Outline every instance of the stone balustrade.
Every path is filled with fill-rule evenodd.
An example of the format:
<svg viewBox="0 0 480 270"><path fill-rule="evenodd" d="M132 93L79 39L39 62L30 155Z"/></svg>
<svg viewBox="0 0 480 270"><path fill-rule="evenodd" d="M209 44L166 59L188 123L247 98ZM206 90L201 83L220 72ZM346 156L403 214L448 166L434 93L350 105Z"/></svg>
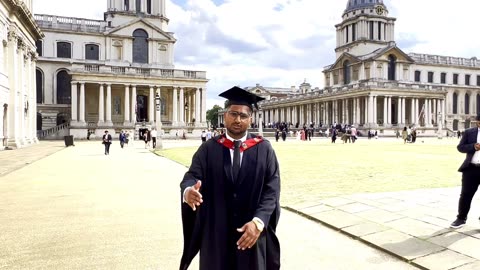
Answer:
<svg viewBox="0 0 480 270"><path fill-rule="evenodd" d="M104 64L72 64L72 73L93 73L106 74L129 75L138 75L150 77L169 78L194 79L206 79L206 71L197 71L183 70L171 69L151 68L147 68L124 66L112 66Z"/></svg>

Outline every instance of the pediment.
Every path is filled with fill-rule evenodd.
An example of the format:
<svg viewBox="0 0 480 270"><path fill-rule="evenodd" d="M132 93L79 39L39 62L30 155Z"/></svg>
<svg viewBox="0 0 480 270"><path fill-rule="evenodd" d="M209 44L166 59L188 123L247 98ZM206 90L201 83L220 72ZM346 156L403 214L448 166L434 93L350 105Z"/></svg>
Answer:
<svg viewBox="0 0 480 270"><path fill-rule="evenodd" d="M362 62L359 58L351 54L345 52L341 55L338 58L335 63L328 68L328 70L332 70L336 69L343 68L345 61L348 61L350 65Z"/></svg>
<svg viewBox="0 0 480 270"><path fill-rule="evenodd" d="M141 19L143 18L138 18L127 23L119 26L110 30L105 34L109 35L113 35L131 37L134 31L138 29L142 29L146 31L149 39L160 39L174 42L177 40L169 33L165 32L156 26L146 20Z"/></svg>
<svg viewBox="0 0 480 270"><path fill-rule="evenodd" d="M395 46L391 46L384 49L385 50L380 51L375 55L371 57L371 59L376 60L380 60L387 61L389 60L389 56L392 55L396 58L397 62L405 62L414 63L414 60L399 48Z"/></svg>

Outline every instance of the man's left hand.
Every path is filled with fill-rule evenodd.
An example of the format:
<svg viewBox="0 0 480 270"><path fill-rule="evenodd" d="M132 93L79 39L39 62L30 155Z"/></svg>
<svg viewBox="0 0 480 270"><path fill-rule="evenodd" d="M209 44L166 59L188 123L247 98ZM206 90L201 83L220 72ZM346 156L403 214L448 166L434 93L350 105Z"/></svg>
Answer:
<svg viewBox="0 0 480 270"><path fill-rule="evenodd" d="M242 227L236 230L239 232L243 232L243 234L239 240L237 241L237 245L238 249L244 250L248 248L251 248L255 244L259 237L261 233L262 232L257 229L257 227L253 221L251 221L247 223Z"/></svg>

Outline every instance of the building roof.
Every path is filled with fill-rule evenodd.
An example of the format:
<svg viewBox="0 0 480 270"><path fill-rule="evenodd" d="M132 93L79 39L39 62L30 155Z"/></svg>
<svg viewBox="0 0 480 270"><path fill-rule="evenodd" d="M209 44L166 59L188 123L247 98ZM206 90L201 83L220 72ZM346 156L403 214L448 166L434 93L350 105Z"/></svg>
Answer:
<svg viewBox="0 0 480 270"><path fill-rule="evenodd" d="M385 7L383 0L348 0L346 8L344 12L345 13L358 9L369 8L373 8L378 5L382 5Z"/></svg>
<svg viewBox="0 0 480 270"><path fill-rule="evenodd" d="M289 94L293 93L292 88L287 88L269 87L265 87L257 84L256 86L250 87L245 87L244 89L250 92L255 90L256 89L260 89L266 92L273 94Z"/></svg>

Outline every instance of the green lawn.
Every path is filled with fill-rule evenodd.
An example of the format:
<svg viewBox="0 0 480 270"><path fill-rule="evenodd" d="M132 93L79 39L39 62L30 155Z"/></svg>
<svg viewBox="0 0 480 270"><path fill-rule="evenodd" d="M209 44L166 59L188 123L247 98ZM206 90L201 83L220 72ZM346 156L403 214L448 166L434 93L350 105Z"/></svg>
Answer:
<svg viewBox="0 0 480 270"><path fill-rule="evenodd" d="M439 140L434 138L424 139L420 138L416 144L405 144L400 140L391 139L375 140L362 139L353 144L343 144L337 140L337 144L332 144L326 139L316 140L309 142L298 141L291 139L286 142L272 142L280 164L282 187L281 196L282 204L289 205L339 195L368 192L382 192L426 188L460 186L460 174L457 170L464 158L464 154L459 153L456 149L458 139L447 139ZM191 162L191 157L198 147L186 147L159 151L158 154L188 166Z"/></svg>

